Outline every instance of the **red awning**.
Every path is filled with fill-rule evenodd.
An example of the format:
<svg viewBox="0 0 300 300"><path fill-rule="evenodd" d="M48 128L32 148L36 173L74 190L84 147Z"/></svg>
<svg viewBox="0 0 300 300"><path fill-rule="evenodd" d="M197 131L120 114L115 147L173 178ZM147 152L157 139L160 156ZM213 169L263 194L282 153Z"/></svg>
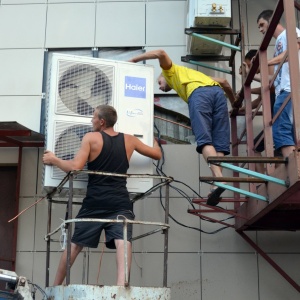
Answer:
<svg viewBox="0 0 300 300"><path fill-rule="evenodd" d="M44 147L44 135L31 130L24 126L16 122L0 122L0 147Z"/></svg>

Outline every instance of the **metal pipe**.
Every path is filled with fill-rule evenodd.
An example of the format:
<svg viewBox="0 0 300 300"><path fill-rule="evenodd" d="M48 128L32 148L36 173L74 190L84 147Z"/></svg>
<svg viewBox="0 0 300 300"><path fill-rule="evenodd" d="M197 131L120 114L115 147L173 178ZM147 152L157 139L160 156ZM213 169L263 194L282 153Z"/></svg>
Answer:
<svg viewBox="0 0 300 300"><path fill-rule="evenodd" d="M86 251L83 251L83 261L82 276L82 284L85 284L85 277L86 277L85 275L87 263L87 258Z"/></svg>
<svg viewBox="0 0 300 300"><path fill-rule="evenodd" d="M68 230L67 249L67 255L66 274L66 285L69 285L70 283L70 279L71 259L71 239L72 227L72 223L69 223L68 226ZM71 172L69 178L69 192L68 211L68 219L72 219L72 210L73 190L73 172Z"/></svg>
<svg viewBox="0 0 300 300"><path fill-rule="evenodd" d="M224 177L204 176L200 176L199 179L202 182L212 183L213 182L231 182L235 183L239 182L252 183L265 183L268 181L266 180L260 179L252 177ZM237 185L236 187L238 187Z"/></svg>
<svg viewBox="0 0 300 300"><path fill-rule="evenodd" d="M298 47L297 40L295 34L296 22L294 5L293 1L288 0L283 0L284 6L285 19L290 21L286 25L286 30L287 44L288 54L289 66L289 70L291 91L291 95L293 111L293 115L294 135L296 142L296 146L300 148L300 123L299 119L300 109L300 89L299 80L300 82L299 67Z"/></svg>
<svg viewBox="0 0 300 300"><path fill-rule="evenodd" d="M48 49L45 49L44 52L43 69L42 88L41 106L40 125L40 133L45 134L45 121L46 101L47 83L47 70L49 54Z"/></svg>
<svg viewBox="0 0 300 300"><path fill-rule="evenodd" d="M287 187L289 186L288 181L287 181L270 176L253 171L242 168L226 163L220 163L220 167L221 166L228 169L234 170L241 173L262 179Z"/></svg>
<svg viewBox="0 0 300 300"><path fill-rule="evenodd" d="M86 218L82 219L80 218L78 219L72 219L66 220L62 223L64 224L68 224L74 222L97 222L116 223L123 223L123 220L113 219L102 219ZM127 220L127 223L135 224L148 225L153 225L160 226L164 229L166 229L170 227L168 224L157 222L141 221ZM49 237L57 232L61 229L61 225L58 227L50 233L45 236L44 238L45 240L49 239Z"/></svg>
<svg viewBox="0 0 300 300"><path fill-rule="evenodd" d="M128 271L128 257L127 240L127 224L126 219L127 221L126 217L123 221L123 232L124 250L124 256L125 274L125 279L124 286L127 287L129 286Z"/></svg>
<svg viewBox="0 0 300 300"><path fill-rule="evenodd" d="M210 163L226 162L237 163L274 163L279 164L277 163L287 164L288 162L288 158L276 157L229 157L211 156L207 158L207 162Z"/></svg>
<svg viewBox="0 0 300 300"><path fill-rule="evenodd" d="M164 229L164 264L163 283L163 287L167 287L167 274L168 268L167 270L168 264L168 229ZM165 223L168 224L169 224L169 184L166 185L165 198Z"/></svg>
<svg viewBox="0 0 300 300"><path fill-rule="evenodd" d="M239 193L239 194L243 194L243 195L251 197L259 200L266 201L267 201L267 198L265 197L252 192L249 192L245 190L233 187L233 186L226 185L218 182L215 182L214 185L220 187L221 187L228 190Z"/></svg>
<svg viewBox="0 0 300 300"><path fill-rule="evenodd" d="M45 286L48 287L49 287L49 281L50 263L50 246L51 240L49 239L46 240L47 245L46 256L46 273ZM52 211L52 204L51 197L48 197L48 218L47 229L47 233L48 235L51 231L51 227Z"/></svg>
<svg viewBox="0 0 300 300"><path fill-rule="evenodd" d="M237 133L237 120L236 116L234 116L230 118L231 122L231 130L232 148L232 155L234 156L238 156L238 143L237 138L238 140ZM239 200L240 199L240 195L236 193L234 195L235 200ZM238 172L233 172L233 176L237 179L239 175ZM239 202L235 202L235 207L234 207L236 210L239 205L240 207L240 203ZM235 182L233 184L234 187L239 188L239 183ZM201 177L199 179L201 182Z"/></svg>
<svg viewBox="0 0 300 300"><path fill-rule="evenodd" d="M159 228L157 229L156 229L144 234L142 234L131 239L131 241L134 241L147 236L154 234L163 230Z"/></svg>
<svg viewBox="0 0 300 300"><path fill-rule="evenodd" d="M14 210L16 215L18 214L19 208L20 188L21 177L22 163L22 152L23 148L19 146L18 151L18 164L17 169L16 186L15 201ZM11 250L12 256L11 262L12 264L12 270L15 271L16 259L17 240L18 228L18 221L13 223L13 235L12 252Z"/></svg>
<svg viewBox="0 0 300 300"><path fill-rule="evenodd" d="M174 124L179 126L190 130L192 129L191 126L187 126L177 122L169 120L170 119L163 118L158 116L154 116L154 118L162 120L167 122L170 123Z"/></svg>
<svg viewBox="0 0 300 300"><path fill-rule="evenodd" d="M275 261L270 258L259 246L255 243L243 232L241 232L237 231L239 235L261 255L277 272L282 276L299 292L300 292L300 285L295 282L279 265L275 263Z"/></svg>
<svg viewBox="0 0 300 300"><path fill-rule="evenodd" d="M265 150L266 156L274 156L272 130L272 126L270 126L270 120L272 120L272 116L270 100L270 95L269 74L268 65L267 50L259 50L260 69L261 77L261 94L263 110L263 120L264 140ZM266 167L267 171L267 175L273 173L275 169L275 164L272 165L268 163Z"/></svg>
<svg viewBox="0 0 300 300"><path fill-rule="evenodd" d="M4 281L4 282L16 284L18 281L18 277L16 276L9 275L0 273L0 281Z"/></svg>

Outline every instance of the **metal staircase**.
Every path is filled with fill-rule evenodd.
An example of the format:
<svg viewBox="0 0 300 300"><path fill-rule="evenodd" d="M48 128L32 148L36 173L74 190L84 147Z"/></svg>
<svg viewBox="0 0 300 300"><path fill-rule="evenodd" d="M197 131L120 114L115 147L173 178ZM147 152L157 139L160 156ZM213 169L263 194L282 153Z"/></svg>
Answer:
<svg viewBox="0 0 300 300"><path fill-rule="evenodd" d="M236 52L242 52L242 58L244 55L243 44L243 34L241 17L239 17L238 24L239 24L238 29L233 29L233 10L231 0L223 0L218 2L218 4L212 3L210 9L208 6L211 1L189 0L189 14L191 14L191 7L202 16L196 16L192 25L191 16L188 15L188 21L191 26L185 29L185 34L187 35L188 45L188 54L181 57L181 61L213 70L232 75L232 85L234 91L235 89L235 58ZM212 64L208 64L205 62L213 63L220 62L223 61L228 62L229 68L221 68ZM224 47L230 50L230 55L223 55L220 50ZM237 1L239 16L241 16L242 8L240 4L240 0ZM230 39L230 44L224 41L228 35ZM192 7L196 2L196 8ZM203 13L199 13L200 9ZM197 2L199 7L197 8Z"/></svg>
<svg viewBox="0 0 300 300"><path fill-rule="evenodd" d="M300 77L299 72L298 49L295 45L294 33L296 25L295 16L295 7L300 11L300 6L296 1L284 0L278 0L270 25L264 36L248 76L244 79L243 90L245 105L246 130L247 140L246 145L248 157L239 157L239 146L243 137L237 137L237 127L236 116L241 115L236 108L231 114L232 157L208 157L208 163L215 164L232 171L232 177L217 178L200 176L199 180L234 192L232 198L224 197L217 206L210 206L206 204L206 199L193 198L193 203L199 205L199 209L189 209L188 213L235 229L238 234L264 258L300 293L300 285L295 281L281 268L253 241L246 235L245 231L300 231L300 121ZM272 118L270 111L270 88L277 74L274 75L270 83L268 78L267 63L267 49L277 25L283 13L285 15L288 45L288 59L294 63L290 64L291 94L282 105L282 109L288 101L292 101L294 116L294 131L296 143L296 149L288 158L274 157L272 134L272 127L279 113ZM262 86L261 91L262 100L263 134L265 145L265 157L255 157L253 141L253 119L258 115L258 109L253 112L251 108L251 83L259 66L260 68ZM263 163L265 167L265 174L255 172L255 163ZM235 217L234 225L220 219L225 214ZM249 189L240 189L240 183L248 184ZM191 34L201 34L201 31L187 31ZM197 60L193 57L186 57L185 60ZM282 65L285 59L282 60L279 69Z"/></svg>

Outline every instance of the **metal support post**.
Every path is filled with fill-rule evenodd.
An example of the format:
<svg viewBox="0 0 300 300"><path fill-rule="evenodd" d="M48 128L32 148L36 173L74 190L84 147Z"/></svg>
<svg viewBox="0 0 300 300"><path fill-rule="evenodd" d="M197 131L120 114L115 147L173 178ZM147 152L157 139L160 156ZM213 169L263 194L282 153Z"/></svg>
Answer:
<svg viewBox="0 0 300 300"><path fill-rule="evenodd" d="M164 234L164 266L163 283L163 287L167 287L167 279L168 255L168 228L167 228L163 230ZM169 224L169 184L170 183L166 184L165 197L165 224Z"/></svg>
<svg viewBox="0 0 300 300"><path fill-rule="evenodd" d="M127 240L127 220L128 219L124 218L123 227L123 232L124 250L124 257L125 275L125 279L124 286L127 287L129 286L129 282L128 265L128 257Z"/></svg>
<svg viewBox="0 0 300 300"><path fill-rule="evenodd" d="M67 255L66 274L66 285L69 285L70 283L70 279L71 259L71 241L72 227L72 223L69 223L68 226L67 246ZM72 219L72 209L73 191L73 180L74 176L72 171L69 176L69 191L68 210L68 219Z"/></svg>
<svg viewBox="0 0 300 300"><path fill-rule="evenodd" d="M49 271L50 265L50 236L47 240L46 259L46 273L45 286L48 287L49 287L49 275L50 269ZM48 218L47 229L47 233L48 235L51 231L51 227L52 211L52 198L50 197L48 197Z"/></svg>
<svg viewBox="0 0 300 300"><path fill-rule="evenodd" d="M278 273L282 276L299 292L300 292L300 285L295 282L279 265L275 263L275 261L270 258L258 245L254 242L243 232L238 232L238 234L262 256Z"/></svg>

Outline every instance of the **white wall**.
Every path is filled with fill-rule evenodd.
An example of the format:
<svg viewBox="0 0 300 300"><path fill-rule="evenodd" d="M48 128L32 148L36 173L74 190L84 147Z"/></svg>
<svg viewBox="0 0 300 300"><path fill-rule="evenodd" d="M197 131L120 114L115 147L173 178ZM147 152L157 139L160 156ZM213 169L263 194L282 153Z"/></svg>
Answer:
<svg viewBox="0 0 300 300"><path fill-rule="evenodd" d="M34 130L39 132L44 50L48 48L103 47L144 46L146 50L164 48L175 62L181 63L181 56L186 54L186 38L184 34L186 10L186 0L145 1L42 0L0 0L0 104L0 121L16 121ZM239 236L233 229L227 229L215 234L208 234L185 228L170 220L168 286L171 286L172 300L208 300L213 299L232 300L266 300L299 299L299 294L243 240ZM19 225L17 249L17 274L28 277L32 282L45 287L46 245L43 239L47 229L47 200L43 201L19 217ZM198 182L199 175L210 175L209 169L195 150L195 146L170 145L165 147L165 163L163 170L166 174L189 185L202 196L206 196L209 191L209 186ZM162 286L163 235L157 234L135 242L131 281L132 286ZM251 232L249 235L294 278L299 279L300 245L299 233ZM41 197L42 149L24 149L20 199L20 211ZM256 17L261 10L275 7L276 1L241 0L242 5L247 5L247 13L243 18L246 34L246 50L257 47L260 43L262 36L257 30ZM175 219L188 226L211 232L219 228L219 225L203 221L187 213L190 204L175 189L170 190L170 210ZM164 221L164 215L159 200L157 191L151 197L135 204L135 212L137 220ZM106 249L102 263L99 284L115 285L115 257L112 251ZM96 284L101 248L89 252L89 283ZM82 253L73 267L71 279L72 283L81 283L84 254ZM53 280L60 255L58 243L52 243L50 282ZM13 149L0 149L0 163L17 163L17 152ZM65 206L56 204L53 206L52 229L56 228L65 214ZM182 189L191 198L196 196L193 191L178 183L173 185ZM199 70L215 76L225 76L200 67ZM160 72L158 64L154 60L155 72L156 77ZM135 227L134 233L144 232L145 228ZM232 0L233 6L236 13L237 0ZM226 218L226 216L217 214L215 218ZM237 72L240 63L237 55ZM239 80L236 88L240 87Z"/></svg>

